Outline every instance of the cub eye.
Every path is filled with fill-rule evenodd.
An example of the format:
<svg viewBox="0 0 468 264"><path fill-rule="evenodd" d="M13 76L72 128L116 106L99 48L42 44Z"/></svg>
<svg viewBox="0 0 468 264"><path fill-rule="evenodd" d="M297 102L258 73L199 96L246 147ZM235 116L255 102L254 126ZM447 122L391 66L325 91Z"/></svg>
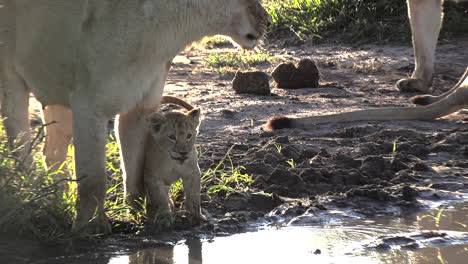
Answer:
<svg viewBox="0 0 468 264"><path fill-rule="evenodd" d="M191 139L192 138L192 134L187 134L187 139Z"/></svg>
<svg viewBox="0 0 468 264"><path fill-rule="evenodd" d="M169 138L171 141L176 141L176 136L174 135L170 135Z"/></svg>

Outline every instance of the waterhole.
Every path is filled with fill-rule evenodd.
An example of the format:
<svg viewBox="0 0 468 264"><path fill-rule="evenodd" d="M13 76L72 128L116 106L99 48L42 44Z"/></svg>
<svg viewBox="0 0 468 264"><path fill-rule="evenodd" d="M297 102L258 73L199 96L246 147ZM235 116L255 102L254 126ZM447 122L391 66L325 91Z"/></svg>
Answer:
<svg viewBox="0 0 468 264"><path fill-rule="evenodd" d="M339 221L321 226L308 226L260 227L258 231L211 239L212 240L189 239L173 246L146 249L110 258L109 264L183 263L193 264L198 263L393 263L397 264L410 263L421 264L442 263L467 263L468 257L468 202L442 205L436 208L403 218L391 219L356 219L343 222Z"/></svg>

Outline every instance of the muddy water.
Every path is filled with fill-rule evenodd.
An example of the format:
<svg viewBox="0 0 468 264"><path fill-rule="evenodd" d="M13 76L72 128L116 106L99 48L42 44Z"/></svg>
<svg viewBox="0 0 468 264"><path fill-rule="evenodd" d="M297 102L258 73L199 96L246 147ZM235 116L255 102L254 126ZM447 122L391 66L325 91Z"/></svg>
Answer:
<svg viewBox="0 0 468 264"><path fill-rule="evenodd" d="M391 219L356 219L343 221L337 220L323 226L293 226L289 225L281 227L264 226L257 231L206 240L192 239L172 246L146 249L109 258L108 264L184 263L396 263L400 264L407 263L429 264L434 263L468 263L468 202L441 205L434 209L425 211L405 218Z"/></svg>

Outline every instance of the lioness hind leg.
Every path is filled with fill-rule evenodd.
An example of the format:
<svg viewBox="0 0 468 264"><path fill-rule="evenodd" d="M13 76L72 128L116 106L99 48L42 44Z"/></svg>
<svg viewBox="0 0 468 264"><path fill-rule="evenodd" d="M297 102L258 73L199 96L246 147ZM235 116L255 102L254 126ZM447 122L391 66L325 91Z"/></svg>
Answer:
<svg viewBox="0 0 468 264"><path fill-rule="evenodd" d="M427 92L432 85L432 80L434 71L435 51L441 25L442 15L442 0L408 0L408 11L412 32L413 45L415 60L415 69L411 77L407 79L403 79L397 82L398 89L405 92Z"/></svg>
<svg viewBox="0 0 468 264"><path fill-rule="evenodd" d="M443 99L449 96L460 88L460 86L466 86L466 81L468 77L468 71L465 71L464 75L460 78L459 82L446 92L438 96L434 96L426 94L424 95L418 95L411 98L409 99L414 103L420 105L428 105L434 103Z"/></svg>
<svg viewBox="0 0 468 264"><path fill-rule="evenodd" d="M11 144L15 141L19 144L25 144L29 142L30 138L30 128L28 112L29 100L29 91L23 79L15 73L10 73L4 72L0 77L4 81L0 84L1 92L1 112L4 119L3 123L8 137L8 139ZM23 152L19 155L22 156L29 154L24 152Z"/></svg>
<svg viewBox="0 0 468 264"><path fill-rule="evenodd" d="M46 138L43 151L45 156L45 160L48 167L48 171L53 172L62 167L66 159L69 145L73 134L72 129L72 113L70 109L60 105L51 105L44 108L44 122L49 125L46 128ZM64 179L72 177L69 172L62 169L62 171L56 174L56 179Z"/></svg>
<svg viewBox="0 0 468 264"><path fill-rule="evenodd" d="M143 174L145 155L145 147L148 135L147 129L145 129L146 118L145 109L138 107L124 114L118 115L115 125L115 130L117 133L117 138L119 145L123 175L125 192L125 198L128 205L135 209L140 210L141 208L141 201L144 197L143 178Z"/></svg>

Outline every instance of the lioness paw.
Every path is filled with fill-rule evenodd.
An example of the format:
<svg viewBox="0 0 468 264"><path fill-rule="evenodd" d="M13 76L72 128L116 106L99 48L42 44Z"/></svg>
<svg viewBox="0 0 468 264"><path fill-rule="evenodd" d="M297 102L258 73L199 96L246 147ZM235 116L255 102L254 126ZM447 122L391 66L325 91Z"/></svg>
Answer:
<svg viewBox="0 0 468 264"><path fill-rule="evenodd" d="M417 92L421 92L425 93L428 92L428 91L431 86L431 84L427 82L420 79L419 79L405 78L407 79L403 79L399 80L396 84L396 87L402 92L406 92L410 93Z"/></svg>

